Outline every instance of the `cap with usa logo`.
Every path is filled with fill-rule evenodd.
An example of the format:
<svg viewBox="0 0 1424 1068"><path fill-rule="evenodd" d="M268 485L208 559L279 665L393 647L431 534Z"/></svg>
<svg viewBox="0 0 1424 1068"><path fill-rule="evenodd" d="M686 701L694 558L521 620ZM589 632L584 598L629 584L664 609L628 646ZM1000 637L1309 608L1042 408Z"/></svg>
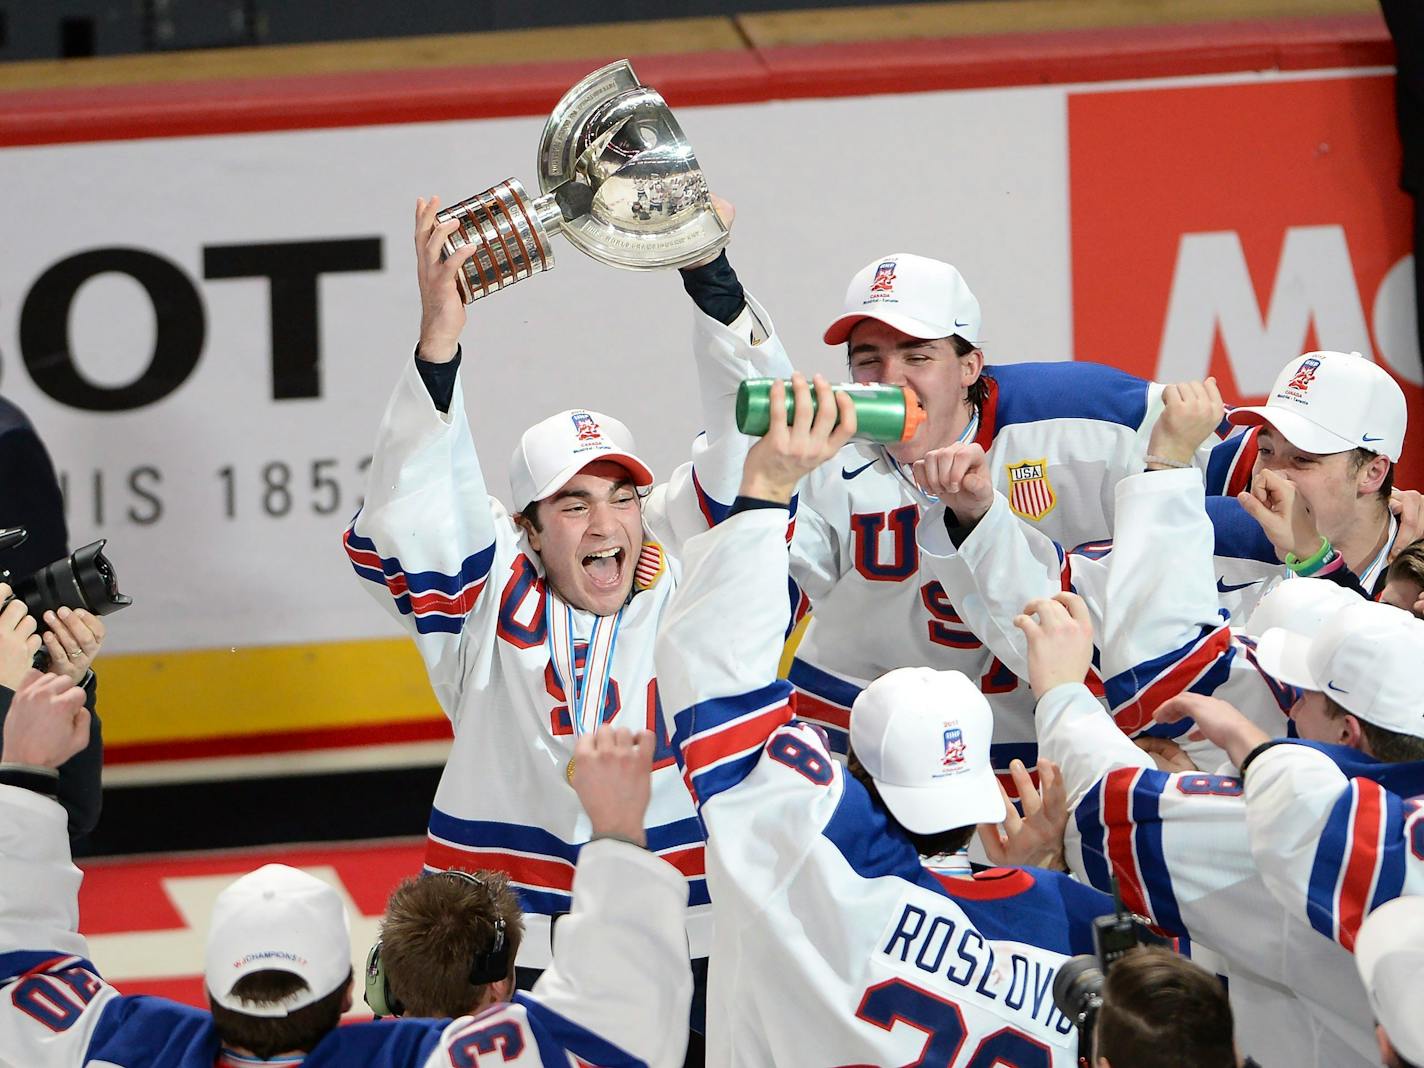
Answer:
<svg viewBox="0 0 1424 1068"><path fill-rule="evenodd" d="M1292 446L1310 453L1327 454L1362 448L1397 462L1402 452L1407 422L1407 407L1403 390L1386 370L1357 352L1312 351L1292 360L1279 374L1264 405L1236 408L1227 414L1230 422L1239 425L1268 425L1283 435Z"/></svg>

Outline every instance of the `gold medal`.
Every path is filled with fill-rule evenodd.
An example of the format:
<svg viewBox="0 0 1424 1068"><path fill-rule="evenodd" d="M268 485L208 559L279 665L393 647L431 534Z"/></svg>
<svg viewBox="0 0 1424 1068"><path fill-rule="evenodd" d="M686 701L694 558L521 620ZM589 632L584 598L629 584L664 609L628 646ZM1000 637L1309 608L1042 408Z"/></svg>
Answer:
<svg viewBox="0 0 1424 1068"><path fill-rule="evenodd" d="M565 775L569 784L572 786L575 768L575 759L571 758L567 763Z"/></svg>

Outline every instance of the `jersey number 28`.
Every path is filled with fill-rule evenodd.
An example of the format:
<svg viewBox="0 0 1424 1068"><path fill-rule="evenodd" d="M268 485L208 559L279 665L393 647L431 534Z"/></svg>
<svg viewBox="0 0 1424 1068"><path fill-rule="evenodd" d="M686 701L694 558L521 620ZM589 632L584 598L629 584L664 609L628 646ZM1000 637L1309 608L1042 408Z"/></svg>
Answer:
<svg viewBox="0 0 1424 1068"><path fill-rule="evenodd" d="M965 1060L960 1057L969 1037L962 1011L955 1003L900 979L893 979L873 986L865 991L856 1016L888 1032L898 1024L904 1024L925 1033L927 1037L919 1057L904 1068L1051 1068L1052 1056L1050 1048L1011 1026L1006 1026L984 1037Z"/></svg>

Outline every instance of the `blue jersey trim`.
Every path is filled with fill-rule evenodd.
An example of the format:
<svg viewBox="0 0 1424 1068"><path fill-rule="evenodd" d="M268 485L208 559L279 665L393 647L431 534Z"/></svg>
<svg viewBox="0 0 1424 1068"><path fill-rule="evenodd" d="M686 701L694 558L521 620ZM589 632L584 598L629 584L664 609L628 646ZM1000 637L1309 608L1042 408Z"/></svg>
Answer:
<svg viewBox="0 0 1424 1068"><path fill-rule="evenodd" d="M103 1007L85 1050L86 1061L103 1061L120 1065L137 1063L171 1065L175 1068L211 1068L221 1047L209 1012L163 998L141 995L112 997Z"/></svg>
<svg viewBox="0 0 1424 1068"><path fill-rule="evenodd" d="M1134 826L1133 838L1138 858L1138 865L1157 925L1173 932L1187 933L1173 889L1163 846L1163 827L1160 815L1160 799L1162 791L1170 780L1168 773L1148 769L1144 771L1133 786L1130 804L1131 819Z"/></svg>
<svg viewBox="0 0 1424 1068"><path fill-rule="evenodd" d="M74 959L74 967L81 967L98 975L97 970L89 960L54 950L25 950L0 953L0 984L5 984L28 972L36 969L47 962Z"/></svg>
<svg viewBox="0 0 1424 1068"><path fill-rule="evenodd" d="M1261 527L1234 497L1207 496L1205 500L1206 512L1213 525L1214 535L1213 555L1221 558L1250 560L1283 568L1277 557L1274 547Z"/></svg>
<svg viewBox="0 0 1424 1068"><path fill-rule="evenodd" d="M856 685L811 665L800 658L794 658L787 679L792 685L845 708L850 708L863 689Z"/></svg>
<svg viewBox="0 0 1424 1068"><path fill-rule="evenodd" d="M522 992L515 995L513 1002L523 1007L543 1063L547 1065L563 1064L571 1053L582 1061L605 1068L647 1068L646 1063L579 1024L545 1006L534 998ZM650 1026L664 1024L668 1021L649 1021Z"/></svg>
<svg viewBox="0 0 1424 1068"><path fill-rule="evenodd" d="M1336 922L1335 901L1337 884L1345 859L1349 841L1351 793L1347 791L1336 802L1321 833L1307 887L1306 914L1311 927L1332 941L1336 938Z"/></svg>
<svg viewBox="0 0 1424 1068"><path fill-rule="evenodd" d="M841 799L822 833L861 879L893 877L913 883L953 902L987 940L1027 943L1052 951L1068 954L1092 951L1091 919L1112 912L1112 901L1104 894L1080 885L1060 873L1033 870L1034 885L1013 896L985 901L951 894L922 864L914 846L897 827L891 826L883 810L873 803L861 783L839 770L843 785Z"/></svg>
<svg viewBox="0 0 1424 1068"><path fill-rule="evenodd" d="M1205 474L1206 491L1208 495L1219 495L1225 492L1230 471L1243 445L1248 439L1243 433L1223 441L1213 447L1210 452Z"/></svg>
<svg viewBox="0 0 1424 1068"><path fill-rule="evenodd" d="M1057 419L1080 419L1114 423L1135 431L1142 425L1147 411L1149 382L1107 365L1081 361L995 365L984 372L999 384L994 420L994 435L1009 425Z"/></svg>

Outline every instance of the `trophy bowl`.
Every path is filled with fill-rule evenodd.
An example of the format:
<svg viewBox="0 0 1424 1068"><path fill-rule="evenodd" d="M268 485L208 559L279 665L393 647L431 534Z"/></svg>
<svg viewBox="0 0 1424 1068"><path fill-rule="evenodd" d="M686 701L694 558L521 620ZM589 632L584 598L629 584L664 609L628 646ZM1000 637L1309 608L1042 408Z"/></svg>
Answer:
<svg viewBox="0 0 1424 1068"><path fill-rule="evenodd" d="M553 234L560 233L587 255L620 268L646 270L683 267L713 255L725 244L730 234L713 208L697 158L667 104L656 90L642 84L626 59L592 72L564 94L545 124L537 159L540 195L532 198L514 177L438 213L437 220L461 223L443 245L447 256L471 244L476 249L455 280L466 304L554 266Z"/></svg>

